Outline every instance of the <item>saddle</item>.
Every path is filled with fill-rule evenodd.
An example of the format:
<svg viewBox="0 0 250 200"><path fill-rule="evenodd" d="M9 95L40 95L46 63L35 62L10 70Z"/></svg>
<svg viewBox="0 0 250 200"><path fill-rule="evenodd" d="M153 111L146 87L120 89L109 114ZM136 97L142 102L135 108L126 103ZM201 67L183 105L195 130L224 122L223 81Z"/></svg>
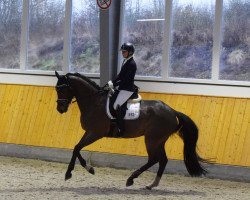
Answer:
<svg viewBox="0 0 250 200"><path fill-rule="evenodd" d="M120 109L121 109L122 115L125 121L126 120L134 120L138 118L139 118L140 110L140 105L141 97L138 93L138 90L136 90L133 94L128 100L127 102L122 105ZM113 94L112 95L110 91L107 97L106 110L106 112L107 114L110 119L117 119L116 112L113 107L114 103L119 92L118 90L115 90Z"/></svg>

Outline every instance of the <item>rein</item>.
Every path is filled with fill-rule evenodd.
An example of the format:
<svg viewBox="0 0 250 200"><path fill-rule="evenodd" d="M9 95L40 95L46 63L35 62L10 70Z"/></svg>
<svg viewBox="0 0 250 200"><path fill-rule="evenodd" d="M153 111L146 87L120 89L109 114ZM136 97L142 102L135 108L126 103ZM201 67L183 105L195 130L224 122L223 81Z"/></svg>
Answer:
<svg viewBox="0 0 250 200"><path fill-rule="evenodd" d="M56 86L56 91L59 92L60 92L61 89L65 87L68 87L72 92L72 89L67 79L67 84L63 84L58 86ZM67 99L58 99L57 102L65 102L69 104L71 103L75 103L77 100L72 101L75 96L73 94L73 98L71 100ZM82 97L86 98L84 97L89 97L94 96L98 94L103 92L102 90L98 90L98 91L88 95L85 95Z"/></svg>

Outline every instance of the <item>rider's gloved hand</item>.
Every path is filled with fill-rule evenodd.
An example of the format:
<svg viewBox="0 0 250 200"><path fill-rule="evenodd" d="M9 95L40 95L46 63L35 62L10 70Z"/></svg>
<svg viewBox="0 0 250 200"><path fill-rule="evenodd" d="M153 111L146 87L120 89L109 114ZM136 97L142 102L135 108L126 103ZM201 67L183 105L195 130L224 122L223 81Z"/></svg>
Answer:
<svg viewBox="0 0 250 200"><path fill-rule="evenodd" d="M114 87L113 83L110 79L110 81L107 82L109 83L107 83L110 89L113 89Z"/></svg>
<svg viewBox="0 0 250 200"><path fill-rule="evenodd" d="M103 86L102 89L105 90L112 90L113 88L113 83L110 79L110 81L108 81L108 83Z"/></svg>

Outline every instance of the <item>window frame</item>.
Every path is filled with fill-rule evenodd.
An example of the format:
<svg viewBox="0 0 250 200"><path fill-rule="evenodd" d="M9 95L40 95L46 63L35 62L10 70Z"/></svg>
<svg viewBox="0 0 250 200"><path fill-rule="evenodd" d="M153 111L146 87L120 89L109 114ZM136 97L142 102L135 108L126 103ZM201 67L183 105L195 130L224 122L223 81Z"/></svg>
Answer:
<svg viewBox="0 0 250 200"><path fill-rule="evenodd" d="M6 73L15 74L21 74L26 75L24 74L33 75L54 75L55 72L50 70L38 70L28 69L28 50L29 30L30 8L30 1L32 0L23 0L22 10L21 29L21 34L20 55L20 68L18 69L14 69L0 68L0 73L8 74ZM72 9L72 0L65 0L65 8L64 29L64 39L63 46L64 44L63 51L63 63L62 70L58 70L59 73L61 73L65 74L69 72L71 67L70 61L71 47L71 31ZM87 73L89 76L94 77L100 77L100 73Z"/></svg>
<svg viewBox="0 0 250 200"><path fill-rule="evenodd" d="M213 46L212 77L211 79L201 79L179 78L168 77L169 56L170 54L171 34L172 0L166 2L165 7L166 11L165 13L167 17L165 21L164 42L165 46L163 50L163 60L162 77L155 77L135 76L136 83L141 89L141 91L149 92L198 95L221 96L229 97L250 98L250 82L242 81L219 80L219 63L220 55L216 52L220 51L220 47L222 34L221 28L222 16L223 0L216 0L214 39L214 43L218 45ZM23 0L22 23L20 59L20 69L8 69L0 68L0 83L7 84L20 84L46 86L54 86L57 80L54 75L54 71L30 70L27 67L27 51L29 27L29 0ZM65 14L64 37L63 60L63 66L62 71L58 71L61 75L70 72L70 49L72 6L72 0L66 0ZM125 0L121 0L121 5L119 35L119 44L122 44L122 39L123 21ZM99 84L102 75L98 73L84 73L89 77L93 79ZM117 59L119 64L122 62L122 58L119 53ZM118 71L121 66L122 65L118 64ZM118 51L120 46L117 46ZM116 27L111 26L112 29ZM101 51L102 53L106 51Z"/></svg>
<svg viewBox="0 0 250 200"><path fill-rule="evenodd" d="M174 77L169 77L170 59L170 50L172 43L172 33L171 35L172 27L172 4L173 0L165 0L165 19L164 42L162 60L161 77L149 76L136 76L136 80L141 81L145 80L146 81L154 81L157 83L165 82L176 83L192 83L190 84L196 83L199 85L204 85L204 84L208 85L237 86L250 86L250 81L221 80L219 78L220 58L222 37L223 35L222 29L223 9L223 0L215 0L215 17L213 35L213 41L212 58L211 75L211 79L184 78ZM124 16L125 8L125 4L124 2L121 15ZM124 21L121 21L122 27L122 34L124 29ZM120 42L123 37L121 33L120 37ZM122 59L123 58L119 57L120 64Z"/></svg>

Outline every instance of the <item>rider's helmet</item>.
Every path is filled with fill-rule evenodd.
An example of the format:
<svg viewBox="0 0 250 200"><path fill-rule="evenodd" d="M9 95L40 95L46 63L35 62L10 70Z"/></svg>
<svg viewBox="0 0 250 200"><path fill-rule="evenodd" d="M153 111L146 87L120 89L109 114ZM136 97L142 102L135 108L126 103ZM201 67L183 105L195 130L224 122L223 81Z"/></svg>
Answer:
<svg viewBox="0 0 250 200"><path fill-rule="evenodd" d="M128 51L129 52L129 56L132 56L134 54L135 50L135 49L132 43L126 42L128 43L123 43L120 49L122 51Z"/></svg>

